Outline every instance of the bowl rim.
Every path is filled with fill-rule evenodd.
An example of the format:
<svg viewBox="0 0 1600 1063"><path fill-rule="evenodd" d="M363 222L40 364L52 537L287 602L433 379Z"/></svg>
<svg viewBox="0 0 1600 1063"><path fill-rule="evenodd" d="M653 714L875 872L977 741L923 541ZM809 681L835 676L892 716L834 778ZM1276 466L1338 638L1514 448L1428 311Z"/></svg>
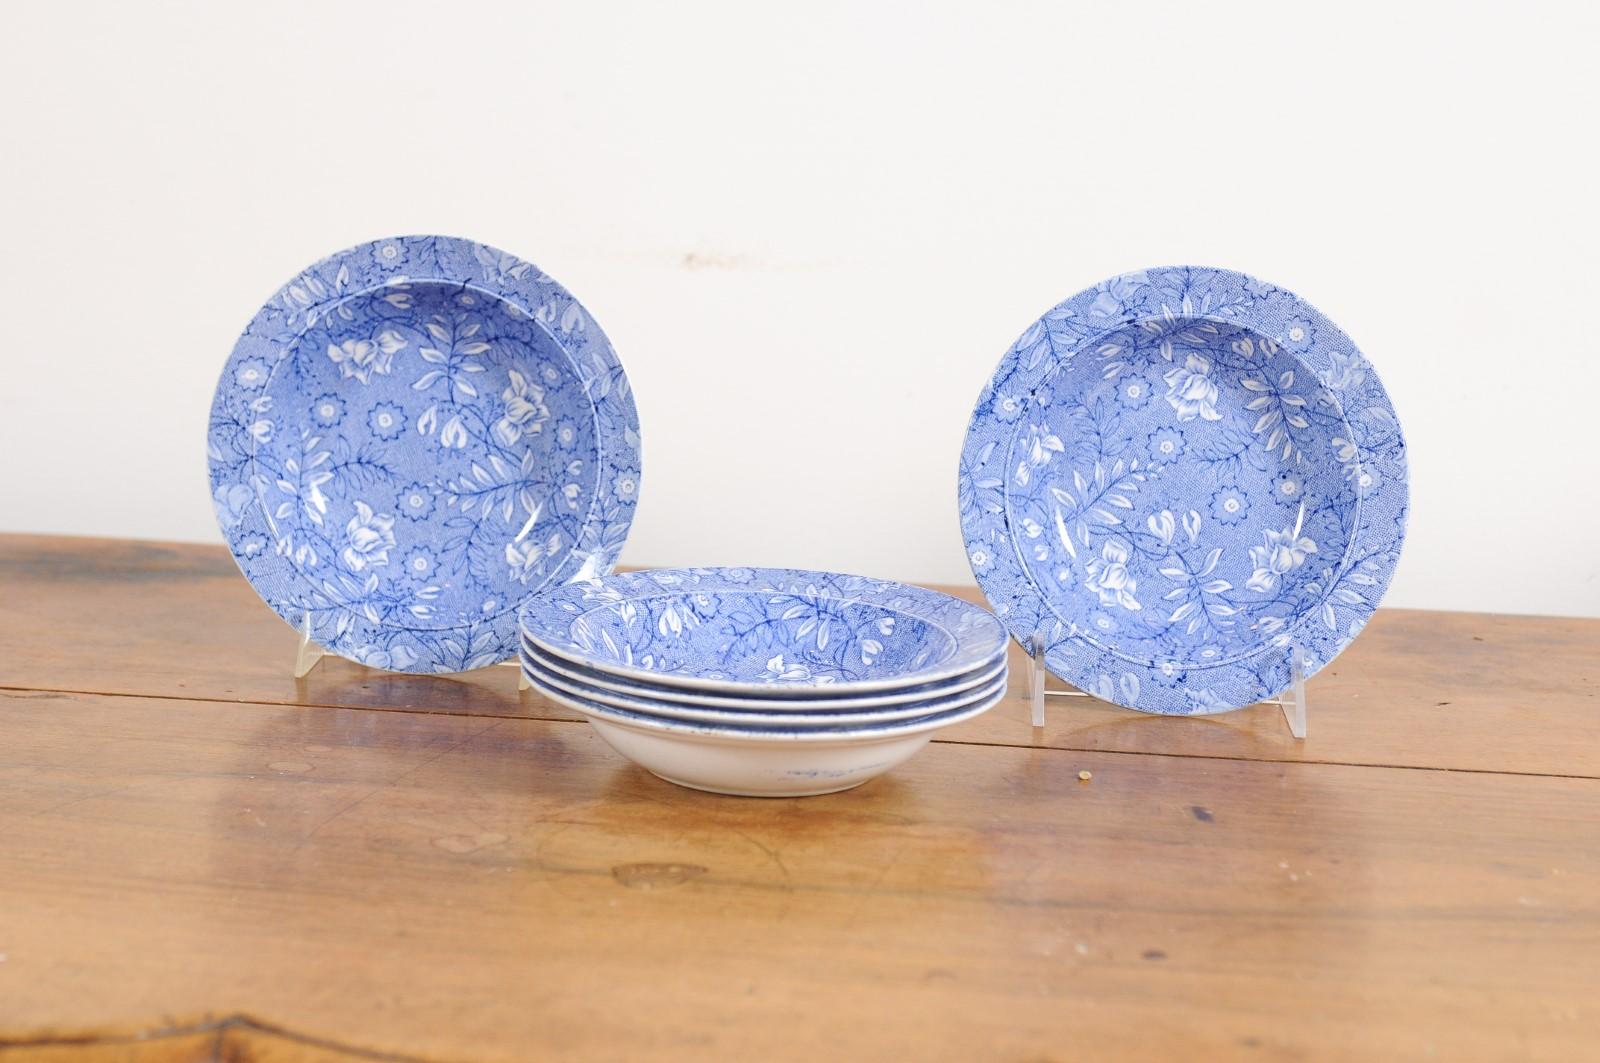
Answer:
<svg viewBox="0 0 1600 1063"><path fill-rule="evenodd" d="M982 714L1001 702L1007 695L1007 680L1001 677L976 701L966 707L941 714L932 719L920 718L910 724L860 727L826 731L817 729L757 730L720 725L655 719L635 713L601 707L583 698L554 689L537 677L528 675L528 681L543 695L590 719L691 744L710 742L722 744L769 746L794 743L857 744L910 737L963 722Z"/></svg>
<svg viewBox="0 0 1600 1063"><path fill-rule="evenodd" d="M641 570L571 583L535 597L520 608L519 623L524 639L549 654L650 685L766 697L813 696L822 689L840 696L892 690L954 678L981 665L1008 644L1007 632L997 617L982 607L946 593L899 582L817 570L780 568L709 567ZM551 635L530 629L530 620L552 630L563 620L570 622L590 610L579 610L579 604L613 605L666 593L719 593L724 592L764 592L871 606L895 612L938 626L955 638L953 655L921 670L890 677L823 684L777 684L666 672L621 662L598 660L570 638L566 647L555 644Z"/></svg>
<svg viewBox="0 0 1600 1063"><path fill-rule="evenodd" d="M859 707L817 712L786 713L743 709L723 709L694 705L664 704L649 698L614 694L524 660L521 669L530 682L536 677L552 686L605 707L674 722L771 730L835 729L918 719L964 708L985 697L998 684L1008 681L1007 667L1003 662L987 674L978 686L917 701L884 705L868 703Z"/></svg>
<svg viewBox="0 0 1600 1063"><path fill-rule="evenodd" d="M1004 646L990 659L970 670L948 680L917 684L891 691L839 696L828 686L811 687L820 697L750 697L642 683L573 661L523 640L521 650L524 665L531 659L541 667L553 670L583 685L595 687L626 696L635 696L677 707L740 709L753 712L789 713L844 711L861 705L886 706L931 699L981 686L1008 667L1008 647Z"/></svg>

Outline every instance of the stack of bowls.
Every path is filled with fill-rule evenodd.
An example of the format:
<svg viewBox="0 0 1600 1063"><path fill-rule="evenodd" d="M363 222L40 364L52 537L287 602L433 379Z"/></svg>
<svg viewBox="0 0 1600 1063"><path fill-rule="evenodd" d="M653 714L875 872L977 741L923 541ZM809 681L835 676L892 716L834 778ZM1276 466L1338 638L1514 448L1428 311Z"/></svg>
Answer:
<svg viewBox="0 0 1600 1063"><path fill-rule="evenodd" d="M891 581L793 569L699 568L631 572L571 584L536 597L520 609L523 674L538 692L581 713L612 748L669 782L709 791L749 796L799 796L847 790L900 764L928 743L934 731L976 716L997 704L1006 693L1006 631L991 613L952 596Z"/></svg>

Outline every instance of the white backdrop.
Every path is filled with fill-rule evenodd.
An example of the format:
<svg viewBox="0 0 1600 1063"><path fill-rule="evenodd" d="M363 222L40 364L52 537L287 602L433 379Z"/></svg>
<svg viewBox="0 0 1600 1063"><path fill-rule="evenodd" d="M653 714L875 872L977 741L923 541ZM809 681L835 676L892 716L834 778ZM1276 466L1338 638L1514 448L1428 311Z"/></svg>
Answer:
<svg viewBox="0 0 1600 1063"><path fill-rule="evenodd" d="M0 39L0 300L6 344L0 382L0 529L219 541L205 488L203 439L211 390L239 328L284 279L323 254L374 237L418 231L472 236L534 261L572 288L610 333L637 388L645 446L641 504L624 562L798 564L921 580L969 581L955 509L956 462L970 407L996 359L1027 323L1059 299L1123 269L1179 262L1231 266L1299 291L1348 330L1382 372L1409 438L1413 477L1411 532L1389 605L1600 615L1600 346L1596 340L1597 6L1413 4L826 5L738 4L20 4L6 7Z"/></svg>

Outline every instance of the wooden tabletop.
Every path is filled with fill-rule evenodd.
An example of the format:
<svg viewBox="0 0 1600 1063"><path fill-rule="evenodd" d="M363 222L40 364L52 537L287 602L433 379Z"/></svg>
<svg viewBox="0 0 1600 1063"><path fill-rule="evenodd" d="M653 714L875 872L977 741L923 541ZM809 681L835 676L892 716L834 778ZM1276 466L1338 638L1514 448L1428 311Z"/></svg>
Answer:
<svg viewBox="0 0 1600 1063"><path fill-rule="evenodd" d="M845 794L783 801L721 797L670 786L620 759L573 713L518 690L510 667L451 677L392 676L329 658L303 681L291 678L295 635L256 598L221 547L0 535L0 1054L59 1060L615 1060L1600 1059L1600 621L1382 610L1352 648L1310 684L1310 737L1297 743L1271 706L1205 719L1155 718L1071 699L1032 729L1015 660L1012 696L993 712L951 730L894 773Z"/></svg>

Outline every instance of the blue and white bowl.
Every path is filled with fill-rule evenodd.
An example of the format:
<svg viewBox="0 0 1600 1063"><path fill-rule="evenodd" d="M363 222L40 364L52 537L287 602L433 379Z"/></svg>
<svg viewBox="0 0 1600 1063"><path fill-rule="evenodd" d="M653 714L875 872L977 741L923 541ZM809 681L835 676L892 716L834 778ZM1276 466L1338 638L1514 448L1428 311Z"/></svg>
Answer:
<svg viewBox="0 0 1600 1063"><path fill-rule="evenodd" d="M989 670L978 685L923 698L886 705L864 702L817 710L808 704L799 711L781 711L796 704L791 701L751 708L711 707L685 704L637 694L621 694L573 676L570 671L530 654L524 658L523 671L529 681L608 707L664 719L708 723L760 731L771 730L838 729L936 717L940 714L968 708L1006 687L1006 665L1003 660Z"/></svg>
<svg viewBox="0 0 1600 1063"><path fill-rule="evenodd" d="M817 714L840 711L859 711L867 707L882 709L973 690L1004 674L1007 659L1004 650L973 670L945 680L913 685L900 689L841 696L830 686L818 686L816 695L772 697L729 694L655 685L610 674L552 655L524 639L521 646L523 665L582 683L597 690L632 697L644 697L659 704L726 710L740 710L759 713Z"/></svg>
<svg viewBox="0 0 1600 1063"><path fill-rule="evenodd" d="M520 611L524 639L551 657L648 686L764 698L847 696L904 691L970 675L1005 651L1006 631L988 611L946 594L891 581L807 570L758 568L693 568L622 573L570 584L534 598Z"/></svg>
<svg viewBox="0 0 1600 1063"><path fill-rule="evenodd" d="M539 693L584 715L612 747L664 779L699 789L751 796L795 796L849 789L905 761L939 729L970 719L999 703L1006 691L1006 633L992 614L949 595L887 581L805 570L732 568L659 570L615 575L565 586L530 601L521 611L523 675Z"/></svg>
<svg viewBox="0 0 1600 1063"><path fill-rule="evenodd" d="M1161 714L1209 714L1274 697L1292 683L1291 657L1312 675L1348 646L1372 615L1398 564L1409 506L1406 449L1398 418L1374 366L1335 323L1292 291L1229 270L1174 266L1113 277L1060 303L1026 328L1000 361L975 405L961 459L958 506L971 567L990 604L1018 641L1042 648L1050 670L1088 692L1131 708Z"/></svg>
<svg viewBox="0 0 1600 1063"><path fill-rule="evenodd" d="M837 728L734 727L619 710L562 690L535 674L528 674L529 683L543 695L584 715L600 737L619 753L661 778L690 788L736 796L783 797L820 795L853 788L905 762L930 741L934 732L985 713L1004 697L1004 683L971 705L929 717Z"/></svg>
<svg viewBox="0 0 1600 1063"><path fill-rule="evenodd" d="M516 608L543 588L608 572L628 533L639 489L640 430L628 380L602 329L569 292L534 265L482 244L431 234L380 240L334 254L296 274L260 308L238 339L215 391L208 431L210 488L221 530L245 577L279 615L329 650L367 665L405 672L451 672L491 665L517 655Z"/></svg>

